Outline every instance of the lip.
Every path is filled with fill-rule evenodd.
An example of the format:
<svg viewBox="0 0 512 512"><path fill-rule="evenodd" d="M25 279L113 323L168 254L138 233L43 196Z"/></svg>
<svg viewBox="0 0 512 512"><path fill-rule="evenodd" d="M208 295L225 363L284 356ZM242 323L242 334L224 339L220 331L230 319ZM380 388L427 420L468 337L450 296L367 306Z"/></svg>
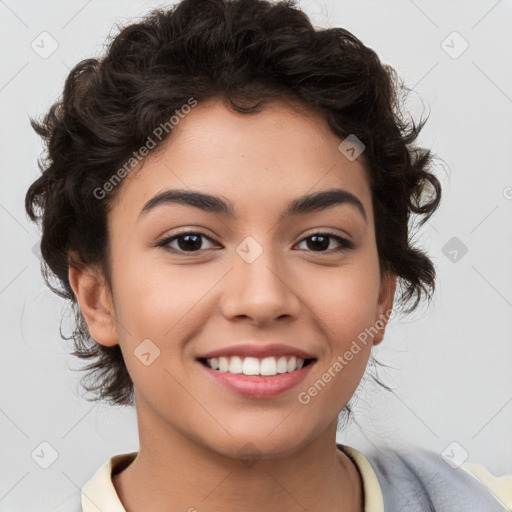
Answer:
<svg viewBox="0 0 512 512"><path fill-rule="evenodd" d="M306 360L307 359L315 359L314 355L290 345L280 344L271 344L263 345L246 343L244 344L238 344L212 351L197 357L197 359L210 359L215 357L217 358L223 356L237 356L263 358L267 357L292 356Z"/></svg>
<svg viewBox="0 0 512 512"><path fill-rule="evenodd" d="M312 361L307 365L300 369L292 372L270 376L249 376L242 374L232 374L228 372L221 372L208 367L198 361L199 365L214 382L235 393L246 397L263 399L266 398L273 398L281 395L299 385L306 377L316 362Z"/></svg>

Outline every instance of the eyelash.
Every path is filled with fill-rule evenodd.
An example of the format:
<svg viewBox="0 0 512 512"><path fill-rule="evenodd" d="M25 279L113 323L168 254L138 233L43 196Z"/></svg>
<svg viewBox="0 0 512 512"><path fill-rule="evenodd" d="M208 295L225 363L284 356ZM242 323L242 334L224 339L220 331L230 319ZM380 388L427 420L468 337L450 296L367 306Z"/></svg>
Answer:
<svg viewBox="0 0 512 512"><path fill-rule="evenodd" d="M187 251L179 250L169 247L170 243L175 240L188 235L198 235L213 243L215 243L212 238L200 232L192 231L186 231L166 238L155 244L158 247L160 247L174 254L184 255L188 257L194 256L202 251L201 249L196 251ZM316 232L302 239L299 243L301 243L306 240L315 236L322 236L334 239L341 245L341 248L328 251L308 251L308 252L329 254L349 250L355 247L354 243L338 235L328 232Z"/></svg>

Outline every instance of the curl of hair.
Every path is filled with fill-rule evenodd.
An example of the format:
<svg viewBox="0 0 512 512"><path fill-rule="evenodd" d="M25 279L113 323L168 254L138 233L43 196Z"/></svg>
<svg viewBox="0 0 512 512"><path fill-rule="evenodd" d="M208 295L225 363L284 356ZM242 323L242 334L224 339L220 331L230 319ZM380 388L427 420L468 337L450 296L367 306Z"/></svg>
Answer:
<svg viewBox="0 0 512 512"><path fill-rule="evenodd" d="M396 273L402 290L397 301L401 307L411 303L405 314L414 310L424 294L430 299L435 287L435 268L426 254L411 245L409 223L411 213L422 217L420 226L429 219L440 203L441 185L430 169L433 156L429 150L413 145L425 121L408 123L400 113L402 95L408 91L391 67L382 63L376 53L344 28L316 29L293 0L274 2L263 0L184 0L170 9L155 9L138 22L124 28L110 41L103 57L86 59L77 64L67 77L62 95L40 122L31 119L32 126L44 141L46 155L39 160L41 175L30 186L25 197L25 208L32 221L42 221L42 271L49 288L72 303L76 330L67 339L74 339L76 357L93 361L85 367L93 381L84 388L97 394L93 399L103 399L116 404L134 404L133 385L118 345L109 348L98 344L90 336L68 279L69 265L99 264L110 286L107 216L120 187L116 187L101 201L93 192L104 185L147 140L149 135L192 98L200 102L210 98L221 98L227 106L244 115L258 112L271 100L290 100L322 115L334 133L343 138L353 133L366 145L362 156L370 175L377 246L381 271ZM152 151L157 151L167 139L163 138ZM50 284L55 277L58 286Z"/></svg>

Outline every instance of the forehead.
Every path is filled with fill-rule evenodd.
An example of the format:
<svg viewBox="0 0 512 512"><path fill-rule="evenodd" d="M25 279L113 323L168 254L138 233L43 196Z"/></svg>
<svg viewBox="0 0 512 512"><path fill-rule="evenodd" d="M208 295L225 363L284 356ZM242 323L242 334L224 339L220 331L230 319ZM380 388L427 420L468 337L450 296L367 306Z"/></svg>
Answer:
<svg viewBox="0 0 512 512"><path fill-rule="evenodd" d="M229 109L217 98L197 104L175 124L165 144L155 153L150 155L126 177L117 197L113 213L128 218L134 218L153 195L167 188L190 189L220 195L248 207L252 205L262 211L280 202L287 203L295 197L330 188L342 188L357 196L363 204L367 213L371 215L371 198L367 170L362 156L352 162L337 149L342 139L332 132L326 121L318 113L280 101L268 102L260 113L242 114Z"/></svg>

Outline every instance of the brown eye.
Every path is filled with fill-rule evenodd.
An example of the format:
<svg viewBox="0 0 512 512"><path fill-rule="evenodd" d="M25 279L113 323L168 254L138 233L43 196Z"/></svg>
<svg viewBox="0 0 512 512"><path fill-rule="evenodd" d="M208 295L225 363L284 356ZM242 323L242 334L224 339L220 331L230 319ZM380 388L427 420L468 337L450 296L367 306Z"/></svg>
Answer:
<svg viewBox="0 0 512 512"><path fill-rule="evenodd" d="M183 232L164 239L156 245L174 254L193 255L207 249L211 249L213 247L204 247L204 239L213 244L214 242L210 237L200 232ZM355 247L352 241L331 233L316 233L303 239L300 243L306 243L306 250L312 252L322 253L341 252ZM331 248L333 241L338 244L338 248Z"/></svg>
<svg viewBox="0 0 512 512"><path fill-rule="evenodd" d="M340 252L340 251L353 248L354 244L350 241L337 235L330 233L316 233L303 239L300 243L306 242L308 250L315 252L331 252L327 250L331 244L331 240L334 240L342 247L337 249L333 249L332 252Z"/></svg>
<svg viewBox="0 0 512 512"><path fill-rule="evenodd" d="M196 253L201 251L201 249L205 249L203 246L203 239L213 243L211 238L204 234L199 232L185 232L166 238L156 245L160 246L173 253ZM170 246L173 242L177 242L174 246Z"/></svg>

